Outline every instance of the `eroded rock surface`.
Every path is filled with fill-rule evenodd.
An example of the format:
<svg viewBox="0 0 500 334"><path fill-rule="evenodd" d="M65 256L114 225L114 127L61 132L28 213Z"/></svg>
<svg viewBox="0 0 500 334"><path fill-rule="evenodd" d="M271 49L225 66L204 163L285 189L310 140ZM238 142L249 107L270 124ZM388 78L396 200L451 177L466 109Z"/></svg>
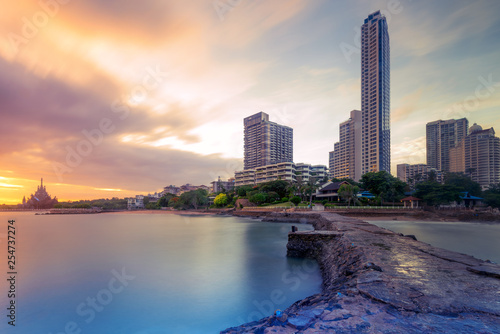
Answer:
<svg viewBox="0 0 500 334"><path fill-rule="evenodd" d="M318 261L323 275L323 292L297 302L284 311L287 320L281 321L272 316L253 323L227 329L222 333L500 333L500 266L465 255L433 247L429 245L358 220L329 213L300 214L286 215L273 213L267 216L267 220L279 221L284 218L295 221L313 223L315 231L290 233L287 247L289 256L314 258Z"/></svg>

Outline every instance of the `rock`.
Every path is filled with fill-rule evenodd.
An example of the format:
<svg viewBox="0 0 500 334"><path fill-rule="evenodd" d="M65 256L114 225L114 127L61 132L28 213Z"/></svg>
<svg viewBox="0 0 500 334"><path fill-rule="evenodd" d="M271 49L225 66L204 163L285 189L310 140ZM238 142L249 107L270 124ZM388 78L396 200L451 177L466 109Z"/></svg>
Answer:
<svg viewBox="0 0 500 334"><path fill-rule="evenodd" d="M415 235L405 235L405 237L410 238L416 241L417 241L417 239Z"/></svg>
<svg viewBox="0 0 500 334"><path fill-rule="evenodd" d="M499 266L495 265L491 265L487 263L481 265L472 267L467 267L467 270L482 275L498 278L500 279L500 270Z"/></svg>
<svg viewBox="0 0 500 334"><path fill-rule="evenodd" d="M288 319L288 323L292 325L295 328L299 330L302 330L308 327L311 323L313 319L309 317L305 316L296 316L298 317L290 318Z"/></svg>
<svg viewBox="0 0 500 334"><path fill-rule="evenodd" d="M500 266L467 255L436 248L418 241L409 242L408 237L416 240L415 236L401 236L357 220L328 212L319 213L293 213L289 218L299 221L305 217L314 225L315 231L289 233L288 256L310 257L316 259L321 270L323 279L322 292L295 303L284 311L289 318L281 323L273 316L224 331L223 333L417 333L441 333L448 332L493 333L500 328ZM274 220L280 218L273 213Z"/></svg>

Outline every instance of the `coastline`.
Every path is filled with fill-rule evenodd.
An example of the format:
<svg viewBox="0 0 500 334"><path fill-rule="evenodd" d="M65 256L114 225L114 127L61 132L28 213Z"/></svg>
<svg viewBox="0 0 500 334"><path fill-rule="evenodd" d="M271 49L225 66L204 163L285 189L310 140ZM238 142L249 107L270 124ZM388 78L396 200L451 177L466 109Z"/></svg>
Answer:
<svg viewBox="0 0 500 334"><path fill-rule="evenodd" d="M265 221L307 223L313 224L315 231L289 233L288 256L315 258L319 263L323 278L322 292L298 301L285 310L281 317L271 316L258 321L227 329L220 333L319 333L326 332L349 333L393 333L397 332L414 333L449 332L500 333L500 266L465 255L434 247L352 217L341 216L334 213L295 213L253 212L248 215L261 218ZM237 216L247 216L242 211Z"/></svg>

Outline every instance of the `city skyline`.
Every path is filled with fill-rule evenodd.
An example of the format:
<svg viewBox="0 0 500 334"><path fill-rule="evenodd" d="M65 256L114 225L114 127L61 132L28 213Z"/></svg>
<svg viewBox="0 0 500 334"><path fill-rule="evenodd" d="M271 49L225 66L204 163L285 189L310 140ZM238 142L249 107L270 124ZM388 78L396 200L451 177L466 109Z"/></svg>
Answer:
<svg viewBox="0 0 500 334"><path fill-rule="evenodd" d="M0 140L0 203L16 204L38 184L41 176L60 200L115 197L125 197L158 190L169 184L208 184L219 176L225 179L243 168L243 130L241 120L260 111L268 113L273 122L294 128L294 162L328 165L328 156L339 136L339 124L348 119L350 110L361 109L360 27L368 15L380 9L387 18L391 43L391 162L393 175L399 163L426 163L425 136L426 122L467 117L471 124L477 123L486 128L500 128L500 70L497 65L500 48L496 37L500 31L499 3L495 1L420 1L365 1L339 2L294 0L286 4L241 1L220 7L225 1L200 1L187 4L179 1L109 2L88 1L84 3L40 2L46 5L24 1L8 4L0 14L0 68L4 74L0 80Z"/></svg>

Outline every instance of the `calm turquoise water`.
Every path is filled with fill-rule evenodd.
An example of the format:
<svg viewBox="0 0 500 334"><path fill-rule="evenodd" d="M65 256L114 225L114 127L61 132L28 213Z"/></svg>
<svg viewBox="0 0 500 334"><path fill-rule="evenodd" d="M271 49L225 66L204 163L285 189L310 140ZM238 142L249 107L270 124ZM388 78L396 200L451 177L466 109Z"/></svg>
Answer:
<svg viewBox="0 0 500 334"><path fill-rule="evenodd" d="M310 260L286 258L286 243L291 224L274 224L233 217L196 217L156 214L111 214L87 215L36 216L31 213L4 213L0 214L0 229L1 244L5 245L8 218L15 218L17 227L17 316L15 329L7 326L6 307L8 301L6 280L2 279L0 290L1 314L0 333L79 333L133 333L138 334L169 333L216 333L223 329L270 315L278 308L283 309L301 298L320 292L321 278L316 263ZM6 247L0 247L2 278L6 273ZM309 225L300 225L300 230L311 229Z"/></svg>
<svg viewBox="0 0 500 334"><path fill-rule="evenodd" d="M415 221L411 222L401 221L373 221L372 224L391 230L397 233L412 234L416 236L418 240L432 245L438 247L470 255L483 260L490 260L500 264L500 224L475 223L457 222L421 222Z"/></svg>

